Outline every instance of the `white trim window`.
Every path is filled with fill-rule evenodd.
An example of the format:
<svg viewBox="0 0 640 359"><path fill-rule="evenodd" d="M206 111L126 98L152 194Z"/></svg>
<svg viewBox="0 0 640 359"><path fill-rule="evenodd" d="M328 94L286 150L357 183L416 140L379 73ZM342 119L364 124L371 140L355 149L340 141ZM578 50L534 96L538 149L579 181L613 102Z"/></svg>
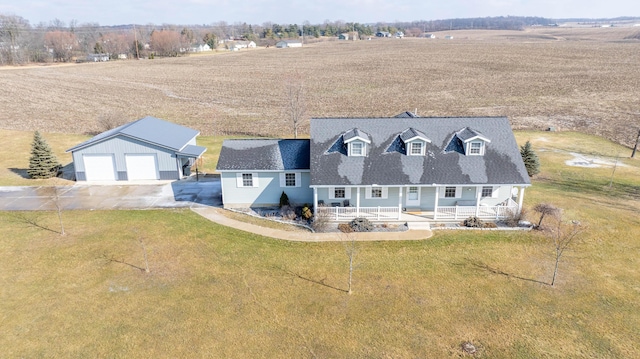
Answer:
<svg viewBox="0 0 640 359"><path fill-rule="evenodd" d="M371 187L367 189L365 197L367 199L384 199L388 198L388 188L386 187L381 187L377 186L375 187Z"/></svg>
<svg viewBox="0 0 640 359"><path fill-rule="evenodd" d="M460 198L461 196L462 188L458 186L445 186L447 187L442 187L440 191L440 198Z"/></svg>
<svg viewBox="0 0 640 359"><path fill-rule="evenodd" d="M331 187L328 189L329 199L339 199L343 200L352 198L351 197L351 188L347 187Z"/></svg>
<svg viewBox="0 0 640 359"><path fill-rule="evenodd" d="M354 141L350 143L349 144L349 156L366 156L366 145L364 142L360 141Z"/></svg>
<svg viewBox="0 0 640 359"><path fill-rule="evenodd" d="M483 141L472 141L468 143L468 147L467 154L470 155L484 155L484 149L485 145Z"/></svg>
<svg viewBox="0 0 640 359"><path fill-rule="evenodd" d="M280 173L279 176L280 187L300 187L301 185L301 174L298 172L283 172L285 173Z"/></svg>
<svg viewBox="0 0 640 359"><path fill-rule="evenodd" d="M423 142L421 141L413 141L409 143L409 153L407 153L411 156L424 156L425 152L425 147Z"/></svg>
<svg viewBox="0 0 640 359"><path fill-rule="evenodd" d="M258 174L256 173L236 173L236 181L237 187L258 187Z"/></svg>
<svg viewBox="0 0 640 359"><path fill-rule="evenodd" d="M481 197L486 198L497 198L498 187L488 186L483 186L481 190Z"/></svg>

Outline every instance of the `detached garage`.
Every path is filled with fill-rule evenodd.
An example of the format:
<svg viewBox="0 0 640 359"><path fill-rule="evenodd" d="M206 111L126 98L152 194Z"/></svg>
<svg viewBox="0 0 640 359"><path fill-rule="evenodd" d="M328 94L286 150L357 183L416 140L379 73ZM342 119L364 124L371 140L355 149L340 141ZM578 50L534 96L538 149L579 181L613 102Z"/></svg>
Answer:
<svg viewBox="0 0 640 359"><path fill-rule="evenodd" d="M177 180L190 174L190 168L199 157L205 152L206 148L196 145L196 138L200 133L195 130L149 116L102 133L66 151L72 153L77 181L125 181L148 180Z"/></svg>

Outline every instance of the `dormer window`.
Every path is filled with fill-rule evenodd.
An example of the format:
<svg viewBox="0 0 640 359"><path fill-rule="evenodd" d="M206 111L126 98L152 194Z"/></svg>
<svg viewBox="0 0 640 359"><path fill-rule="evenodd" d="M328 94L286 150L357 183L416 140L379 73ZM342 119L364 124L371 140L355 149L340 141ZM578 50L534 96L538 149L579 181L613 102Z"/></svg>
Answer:
<svg viewBox="0 0 640 359"><path fill-rule="evenodd" d="M398 135L399 139L404 143L405 150L401 152L410 156L424 156L426 151L426 144L432 141L422 132L413 128L408 128Z"/></svg>
<svg viewBox="0 0 640 359"><path fill-rule="evenodd" d="M362 157L367 155L367 144L371 144L370 136L362 131L356 128L355 128L348 131L342 135L343 143L348 147L347 156Z"/></svg>
<svg viewBox="0 0 640 359"><path fill-rule="evenodd" d="M473 141L468 144L468 154L471 155L483 155L484 153L484 142L482 141Z"/></svg>
<svg viewBox="0 0 640 359"><path fill-rule="evenodd" d="M424 154L424 143L421 141L414 141L410 143L410 146L409 155L414 156L423 156Z"/></svg>
<svg viewBox="0 0 640 359"><path fill-rule="evenodd" d="M352 156L365 156L365 148L366 148L364 143L359 141L354 141L349 144L349 150L350 148L349 155Z"/></svg>
<svg viewBox="0 0 640 359"><path fill-rule="evenodd" d="M487 144L492 141L479 132L467 127L457 132L447 148L448 151L452 150L470 156L484 156ZM462 144L462 148L458 146Z"/></svg>

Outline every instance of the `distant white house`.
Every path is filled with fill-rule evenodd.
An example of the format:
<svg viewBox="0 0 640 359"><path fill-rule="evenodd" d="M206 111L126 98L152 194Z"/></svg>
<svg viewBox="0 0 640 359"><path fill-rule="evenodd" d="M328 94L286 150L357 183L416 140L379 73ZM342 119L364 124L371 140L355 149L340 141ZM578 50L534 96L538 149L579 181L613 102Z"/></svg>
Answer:
<svg viewBox="0 0 640 359"><path fill-rule="evenodd" d="M283 40L276 43L276 45L277 48L287 48L298 47L302 47L302 42L298 40Z"/></svg>
<svg viewBox="0 0 640 359"><path fill-rule="evenodd" d="M109 55L107 54L101 53L103 54L88 54L87 57L87 61L92 62L104 62L109 61Z"/></svg>
<svg viewBox="0 0 640 359"><path fill-rule="evenodd" d="M395 37L398 38L403 38L405 36L403 32L402 31L398 31L395 33Z"/></svg>
<svg viewBox="0 0 640 359"><path fill-rule="evenodd" d="M339 40L349 40L349 34L347 33L341 33L338 37Z"/></svg>
<svg viewBox="0 0 640 359"><path fill-rule="evenodd" d="M120 59L127 59L127 54L121 53L123 54L118 54L117 58Z"/></svg>
<svg viewBox="0 0 640 359"><path fill-rule="evenodd" d="M453 36L451 35L447 35L446 34L445 39L449 40L453 39Z"/></svg>
<svg viewBox="0 0 640 359"><path fill-rule="evenodd" d="M197 46L193 47L192 47L191 51L194 52L199 52L210 51L212 50L210 46L209 45L205 43L206 44L201 44Z"/></svg>
<svg viewBox="0 0 640 359"><path fill-rule="evenodd" d="M241 49L254 48L256 48L256 43L253 41L235 41L230 44L229 45L229 50L232 51L237 51Z"/></svg>
<svg viewBox="0 0 640 359"><path fill-rule="evenodd" d="M424 38L433 39L437 37L433 34L427 33L426 33L423 36Z"/></svg>

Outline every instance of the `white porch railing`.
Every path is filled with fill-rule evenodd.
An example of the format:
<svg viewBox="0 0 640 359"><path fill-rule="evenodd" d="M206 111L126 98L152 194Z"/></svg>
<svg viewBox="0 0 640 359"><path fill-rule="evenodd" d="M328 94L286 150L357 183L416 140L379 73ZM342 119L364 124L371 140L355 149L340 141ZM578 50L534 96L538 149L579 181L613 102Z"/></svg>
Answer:
<svg viewBox="0 0 640 359"><path fill-rule="evenodd" d="M372 220L394 220L399 218L399 207L382 207L377 207L317 207L317 213L327 215L329 220L340 221L346 221L351 220L357 217L363 217Z"/></svg>
<svg viewBox="0 0 640 359"><path fill-rule="evenodd" d="M508 199L505 204L494 206L484 206L482 205L478 207L474 206L443 206L437 208L437 219L461 219L476 216L480 218L497 219L505 218L518 211L518 204L511 199Z"/></svg>

